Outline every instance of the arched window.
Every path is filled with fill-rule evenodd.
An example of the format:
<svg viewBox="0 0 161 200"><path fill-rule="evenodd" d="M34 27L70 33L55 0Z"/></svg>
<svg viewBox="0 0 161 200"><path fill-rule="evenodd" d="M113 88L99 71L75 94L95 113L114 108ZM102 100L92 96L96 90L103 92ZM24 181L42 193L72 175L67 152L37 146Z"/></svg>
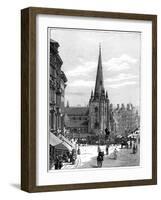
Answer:
<svg viewBox="0 0 161 200"><path fill-rule="evenodd" d="M95 126L94 124L95 128L99 128L99 123L97 122L95 122Z"/></svg>
<svg viewBox="0 0 161 200"><path fill-rule="evenodd" d="M95 107L95 112L98 112L98 107Z"/></svg>

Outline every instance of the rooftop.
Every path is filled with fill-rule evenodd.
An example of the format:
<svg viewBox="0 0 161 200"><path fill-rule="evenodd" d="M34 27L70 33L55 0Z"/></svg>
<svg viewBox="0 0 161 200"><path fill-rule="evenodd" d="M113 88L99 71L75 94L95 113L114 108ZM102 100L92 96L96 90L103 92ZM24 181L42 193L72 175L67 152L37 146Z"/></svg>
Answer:
<svg viewBox="0 0 161 200"><path fill-rule="evenodd" d="M65 113L68 115L74 115L72 116L77 115L84 116L88 116L89 110L89 108L87 107L66 107L65 109Z"/></svg>

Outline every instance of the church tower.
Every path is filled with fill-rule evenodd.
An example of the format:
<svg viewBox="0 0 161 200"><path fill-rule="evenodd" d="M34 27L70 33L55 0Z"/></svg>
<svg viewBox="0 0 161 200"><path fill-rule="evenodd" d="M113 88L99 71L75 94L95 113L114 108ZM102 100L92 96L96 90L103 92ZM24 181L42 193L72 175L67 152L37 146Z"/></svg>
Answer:
<svg viewBox="0 0 161 200"><path fill-rule="evenodd" d="M104 132L106 128L109 130L109 111L109 102L107 90L105 93L103 78L102 58L101 51L101 46L99 46L99 53L97 70L95 86L94 93L92 89L91 93L91 97L89 101L89 131L90 133L99 134L104 133Z"/></svg>

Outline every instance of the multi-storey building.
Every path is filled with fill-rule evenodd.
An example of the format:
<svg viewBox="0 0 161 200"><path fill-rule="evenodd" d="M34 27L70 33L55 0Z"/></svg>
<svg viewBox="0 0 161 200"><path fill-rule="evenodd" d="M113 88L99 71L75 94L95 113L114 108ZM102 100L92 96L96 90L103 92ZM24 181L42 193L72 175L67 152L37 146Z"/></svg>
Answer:
<svg viewBox="0 0 161 200"><path fill-rule="evenodd" d="M132 132L139 128L140 126L140 118L138 112L135 107L131 104L127 104L126 108L124 104L121 104L121 108L118 103L117 105L117 108L113 110L115 122L116 124L116 132L117 136L118 134L123 136L127 136Z"/></svg>
<svg viewBox="0 0 161 200"><path fill-rule="evenodd" d="M64 73L61 69L63 62L60 56L59 55L58 49L59 47L59 43L51 39L50 42L50 67L49 71L50 75L49 99L49 128L51 132L53 132L57 133L59 129L60 130L64 131L64 98L65 90L67 79Z"/></svg>

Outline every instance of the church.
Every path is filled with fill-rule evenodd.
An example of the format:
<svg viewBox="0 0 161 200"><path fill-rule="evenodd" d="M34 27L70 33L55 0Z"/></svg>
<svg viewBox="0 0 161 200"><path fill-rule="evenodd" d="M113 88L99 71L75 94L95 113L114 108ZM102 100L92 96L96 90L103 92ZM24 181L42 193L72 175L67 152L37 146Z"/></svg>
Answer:
<svg viewBox="0 0 161 200"><path fill-rule="evenodd" d="M99 47L99 50L98 61L96 77L95 86L94 90L91 91L91 95L89 101L89 103L87 107L70 107L69 102L68 102L66 107L65 108L64 124L69 133L72 138L84 138L94 135L92 136L99 135L104 135L105 133L105 129L110 131L111 132L115 132L115 121L113 117L112 104L110 104L110 103L107 90L106 91L104 87L103 74L103 69L102 62L101 47Z"/></svg>

